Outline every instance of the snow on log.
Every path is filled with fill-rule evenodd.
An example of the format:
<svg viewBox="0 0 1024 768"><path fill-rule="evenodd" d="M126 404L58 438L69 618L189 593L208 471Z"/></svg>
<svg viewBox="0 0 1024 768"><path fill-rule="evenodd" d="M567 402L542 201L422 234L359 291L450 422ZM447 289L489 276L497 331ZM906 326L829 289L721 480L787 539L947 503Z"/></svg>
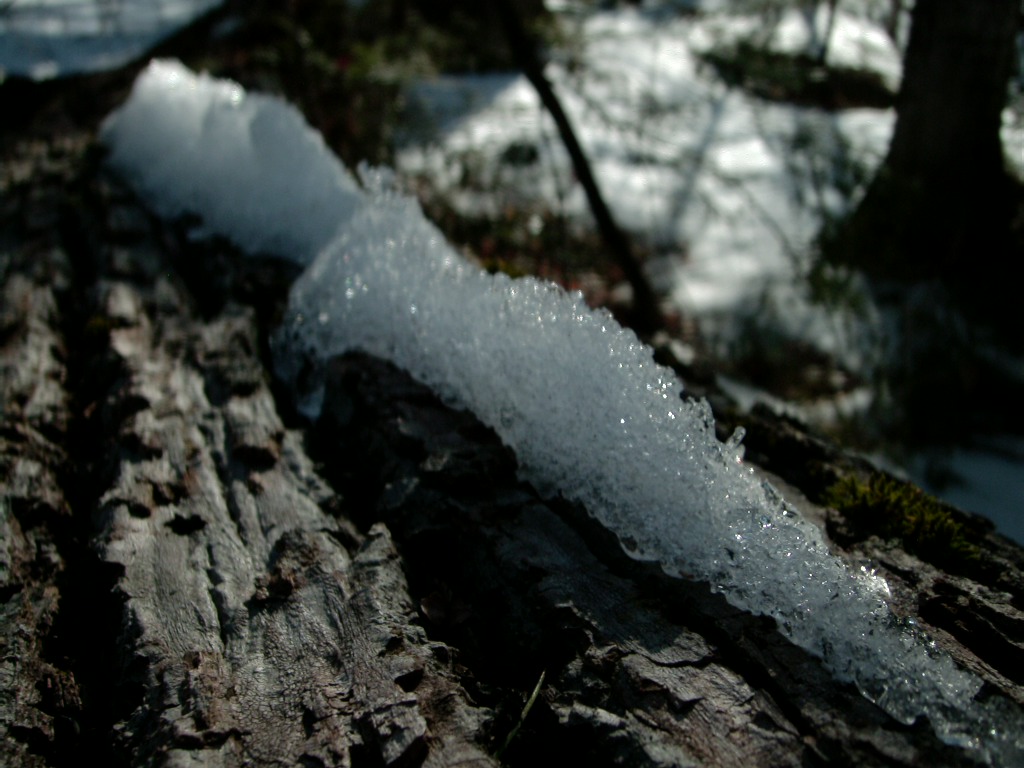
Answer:
<svg viewBox="0 0 1024 768"><path fill-rule="evenodd" d="M830 553L822 535L742 462L738 442L718 443L707 404L679 399L683 388L671 372L655 364L650 351L606 313L587 310L581 299L534 280L487 275L460 258L410 200L393 191L387 173L364 173L365 194L343 183L335 197L318 201L318 208L341 210L337 234L294 285L287 319L275 342L279 373L294 386L306 412L318 412L329 360L355 348L390 359L455 405L470 409L515 451L523 476L543 493L580 502L639 561L656 561L668 574L702 580L741 610L774 617L782 634L820 658L838 681L854 683L864 695L906 726L925 716L945 742L974 750L983 758L1010 763L1024 755L1021 712L1004 698L984 695L982 680L936 649L928 636L889 610L887 585L867 567L855 568ZM261 97L252 99L237 86L194 75L176 63L156 62L139 78L128 104L104 124L112 162L159 210L178 211L194 194L196 173L210 163L224 170L204 180L204 199L221 212L203 226L238 242L274 243L280 235L279 201L266 185L238 186L239 179L279 178L283 167L298 182L324 165L324 151L286 105ZM265 123L276 127L261 153L236 155L233 136L249 136ZM319 214L310 219L315 236L297 236L291 243L319 241L324 227ZM287 224L302 232L303 220L286 216ZM284 254L304 262L314 254ZM195 117L175 122L182 111Z"/></svg>

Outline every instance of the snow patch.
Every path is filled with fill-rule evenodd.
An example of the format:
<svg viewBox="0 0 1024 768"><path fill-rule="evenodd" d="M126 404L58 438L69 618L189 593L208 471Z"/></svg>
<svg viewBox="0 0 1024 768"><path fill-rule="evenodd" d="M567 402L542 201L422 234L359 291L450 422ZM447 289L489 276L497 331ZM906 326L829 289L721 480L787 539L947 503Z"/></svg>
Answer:
<svg viewBox="0 0 1024 768"><path fill-rule="evenodd" d="M159 0L155 3L132 0L15 0L0 4L0 82L7 76L19 76L42 80L79 73L114 69L138 58L163 39L222 4L222 0Z"/></svg>
<svg viewBox="0 0 1024 768"><path fill-rule="evenodd" d="M247 251L269 253L301 262L310 261L363 199L350 174L295 108L270 96L247 93L240 85L201 74L196 76L178 61L153 61L139 77L127 104L101 127L101 138L111 149L109 161L113 168L130 174L132 169L146 167L146 174L135 178L139 190L161 216L172 218L201 211L202 223L196 234L221 233Z"/></svg>

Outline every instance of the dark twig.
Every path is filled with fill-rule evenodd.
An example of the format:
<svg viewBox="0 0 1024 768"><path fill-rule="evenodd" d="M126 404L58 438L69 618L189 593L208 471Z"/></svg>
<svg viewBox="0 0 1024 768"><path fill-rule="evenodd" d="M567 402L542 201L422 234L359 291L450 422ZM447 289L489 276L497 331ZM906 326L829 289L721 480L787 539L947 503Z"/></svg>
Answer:
<svg viewBox="0 0 1024 768"><path fill-rule="evenodd" d="M649 336L665 325L655 294L625 234L616 224L593 175L590 164L577 138L570 122L550 83L544 75L543 66L536 52L536 45L524 28L509 0L499 0L491 5L499 15L499 21L516 62L537 92L543 104L554 120L563 143L571 159L576 176L583 188L599 231L607 247L633 289L633 315L630 324L640 336Z"/></svg>

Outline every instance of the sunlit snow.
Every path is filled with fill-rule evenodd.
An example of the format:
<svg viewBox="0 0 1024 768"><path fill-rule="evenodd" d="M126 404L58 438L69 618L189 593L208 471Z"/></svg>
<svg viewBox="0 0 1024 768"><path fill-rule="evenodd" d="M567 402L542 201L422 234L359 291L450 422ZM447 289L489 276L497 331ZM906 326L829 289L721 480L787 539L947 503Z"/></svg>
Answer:
<svg viewBox="0 0 1024 768"><path fill-rule="evenodd" d="M849 681L898 721L908 725L924 714L941 739L1007 766L1024 758L1021 712L998 696L977 698L982 682L938 651L917 629L889 612L886 583L866 569L853 569L829 553L817 528L790 510L776 492L744 465L737 442L717 442L707 403L681 400L682 383L653 361L651 351L605 312L588 309L580 297L534 279L489 275L464 260L423 215L415 201L393 190L389 172L366 170L360 192L349 178L336 184L332 203L340 212L337 233L292 287L286 318L273 343L279 373L293 387L307 413L315 413L329 357L360 348L394 361L455 405L471 409L515 451L524 477L544 493L580 501L599 522L618 535L630 556L658 562L668 574L705 581L739 608L774 617L785 636L817 655L839 680ZM155 62L141 75L126 106L107 119L103 131L112 163L158 210L175 211L189 198L205 155L212 161L234 150L230 143L259 124L273 126L294 178L302 179L325 162L325 150L313 131L295 119L295 110L272 98L253 98L229 84L193 75L178 63ZM221 195L244 213L234 222L228 214L204 227L238 241L272 242L258 234L263 223L250 212L264 209L271 231L279 225L277 194L259 184L237 185L265 172L245 170L206 177L209 198ZM237 160L279 170L283 166L268 143L261 152ZM150 174L160 158L159 184ZM291 224L300 231L306 223L300 215ZM182 110L191 118L173 119Z"/></svg>
<svg viewBox="0 0 1024 768"><path fill-rule="evenodd" d="M620 223L667 254L648 265L659 288L688 316L700 319L703 334L717 348L728 347L756 310L756 322L812 344L866 377L879 361L878 334L863 323L810 302L802 275L807 266L805 255L825 216L848 209L887 149L893 120L892 112L866 109L834 113L763 103L721 85L696 54L745 39L778 52L815 54L828 28L828 3L811 3L802 10L766 4L761 15L744 15L728 0L682 0L644 3L644 8L580 13L580 2L548 0L547 5L577 32L583 47L572 56L557 54L548 71L595 165L599 180ZM410 116L415 125L396 159L399 172L425 175L464 213L499 212L508 204L539 206L585 221L589 210L554 130L525 79L511 75L442 78L417 85L412 94ZM134 59L181 27L222 3L215 0L0 0L0 74L42 79L112 68ZM830 65L873 70L894 88L900 79L900 48L907 41L909 2L895 23L895 43L883 30L894 8L890 0L843 0L832 26L827 59ZM1004 461L988 452L956 453L956 471L968 481L945 495L953 501L990 516L1010 535L1020 531L1020 509L1013 496L999 491L1005 484ZM1004 111L1003 141L1009 164L1024 176L1024 122L1016 109ZM514 144L537 147L539 161L526 167L507 167L498 158ZM836 409L826 402L801 406L804 417L871 404L861 390ZM245 246L303 250L279 240L296 235L283 230ZM673 9L701 10L696 16L679 16ZM226 204L208 206L208 219ZM328 213L321 237L332 231Z"/></svg>
<svg viewBox="0 0 1024 768"><path fill-rule="evenodd" d="M147 132L126 133L118 143L118 155L148 154L147 173L135 181L161 215L171 218L190 212L202 212L202 230L228 234L239 246L251 252L266 252L304 263L328 243L361 195L348 172L326 147L320 135L308 130L300 112L268 96L247 93L235 83L192 73L184 67L168 64L149 70L160 74L160 89L140 89L122 111L122 119L130 120L137 114L142 121L159 112L163 119L149 122ZM259 191L250 195L223 194L225 188ZM174 152L152 152L154 147L174 147ZM182 137L193 137L194 141L182 142Z"/></svg>

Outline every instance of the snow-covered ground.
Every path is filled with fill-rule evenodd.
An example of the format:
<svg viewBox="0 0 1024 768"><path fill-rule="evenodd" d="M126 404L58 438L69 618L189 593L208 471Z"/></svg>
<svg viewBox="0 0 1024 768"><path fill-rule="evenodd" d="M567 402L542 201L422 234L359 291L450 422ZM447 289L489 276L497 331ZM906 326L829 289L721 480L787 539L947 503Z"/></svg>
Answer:
<svg viewBox="0 0 1024 768"><path fill-rule="evenodd" d="M885 154L895 118L891 110L860 109L834 113L765 102L726 86L697 53L736 38L751 22L747 17L687 17L629 9L590 14L569 20L580 49L556 58L547 70L588 152L603 191L620 224L665 254L649 268L658 285L685 314L699 318L709 337L727 342L746 315L769 312L793 334L810 338L848 364L863 365L864 343L848 336L853 326L810 302L803 283L793 278L809 269L808 248L825 218L845 211ZM552 124L525 78L513 77L449 77L419 85L410 96L418 132L397 153L399 173L426 176L466 214L501 211L508 205L540 203L570 218L587 219L587 203ZM872 48L887 79L898 79L900 58L894 44L865 22L843 15L837 19L830 58L863 61L862 30L873 29ZM536 162L515 165L501 161L511 147L535 147ZM795 30L787 28L783 47L791 48ZM424 138L425 125L437 129Z"/></svg>
<svg viewBox="0 0 1024 768"><path fill-rule="evenodd" d="M79 73L113 69L140 57L156 44L193 20L221 4L222 0L6 0L0 3L0 83L5 77L15 75L42 80Z"/></svg>

